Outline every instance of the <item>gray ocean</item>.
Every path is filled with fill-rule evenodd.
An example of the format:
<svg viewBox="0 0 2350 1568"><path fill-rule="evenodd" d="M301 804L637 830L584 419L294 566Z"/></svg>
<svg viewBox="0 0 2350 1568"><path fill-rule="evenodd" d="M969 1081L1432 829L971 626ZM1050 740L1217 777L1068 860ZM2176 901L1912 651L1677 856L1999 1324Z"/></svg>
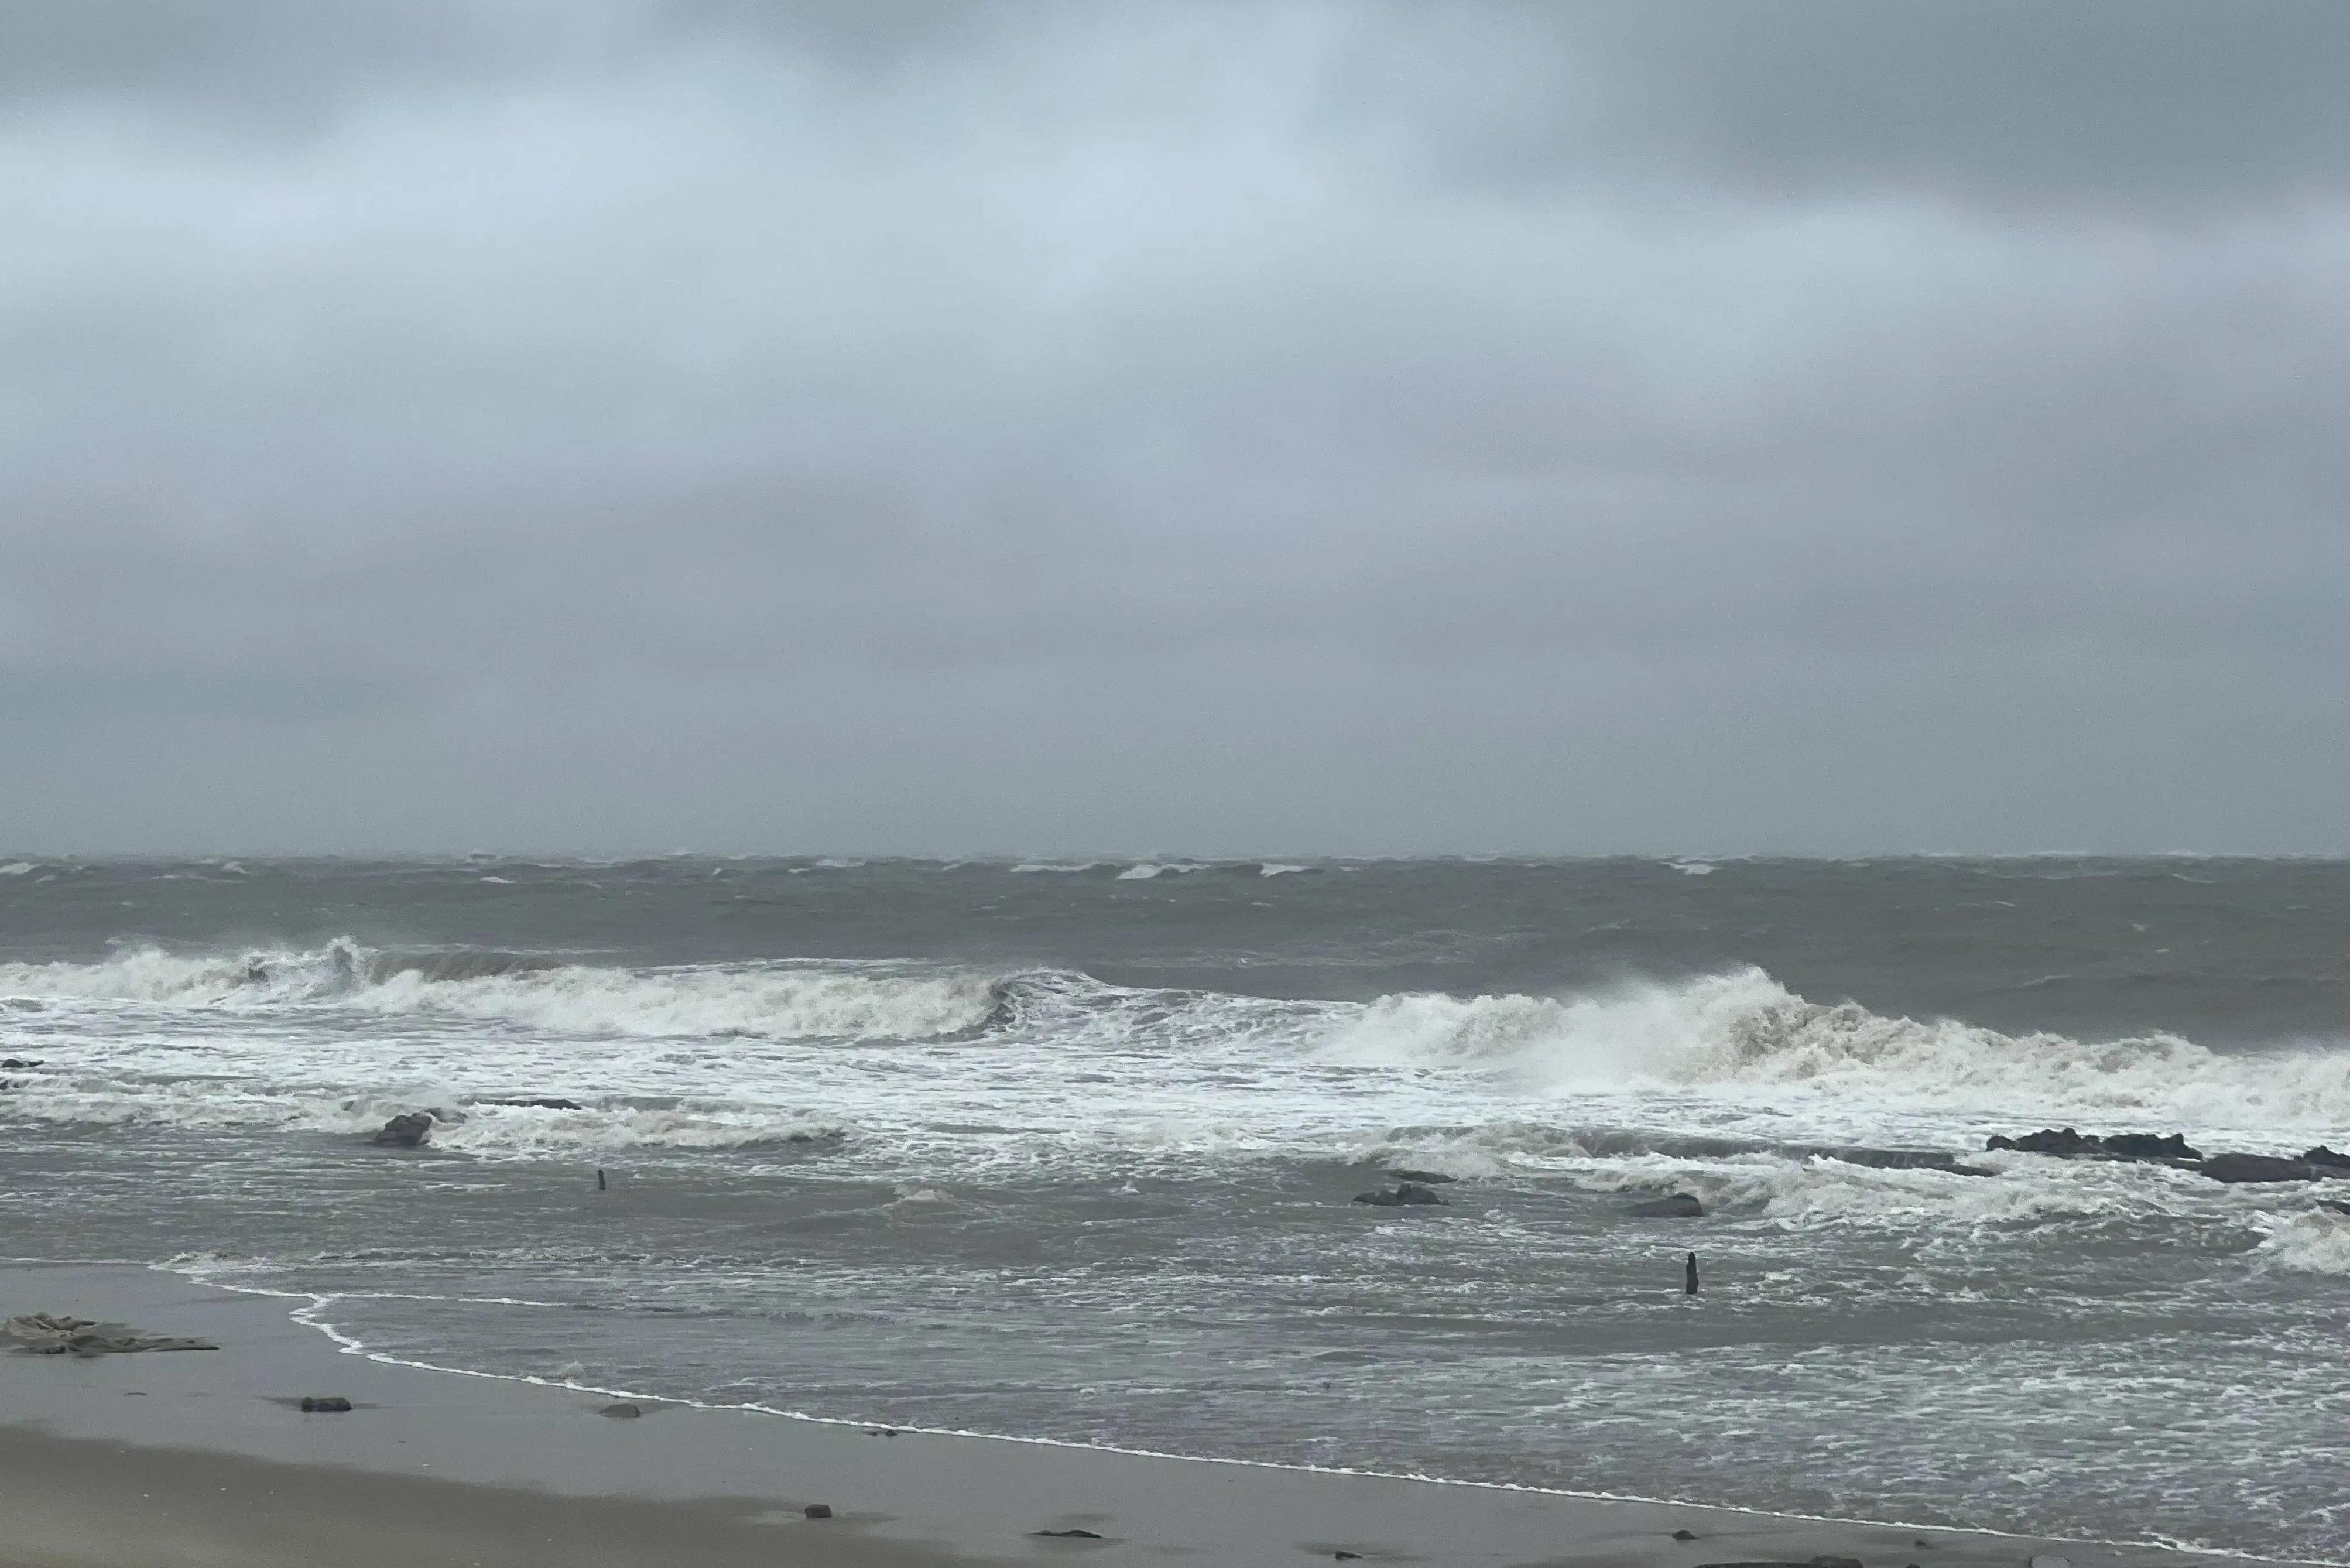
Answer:
<svg viewBox="0 0 2350 1568"><path fill-rule="evenodd" d="M2175 1168L1981 1152L1988 1135L2050 1127L2184 1133L2197 1147L2281 1154L2350 1139L2350 862L2198 859L937 862L805 860L76 861L0 861L0 1254L150 1262L218 1283L289 1293L307 1318L389 1357L720 1404L1188 1454L2350 1561L2350 1182L2229 1187ZM1404 1168L1442 1177L1443 1205L1393 1210L1352 1202ZM420 1150L371 1147L387 1117L426 1109L439 1119ZM1701 1219L1638 1219L1632 1205L1673 1191L1700 1199ZM1707 1288L1682 1295L1682 1257L1695 1251Z"/></svg>

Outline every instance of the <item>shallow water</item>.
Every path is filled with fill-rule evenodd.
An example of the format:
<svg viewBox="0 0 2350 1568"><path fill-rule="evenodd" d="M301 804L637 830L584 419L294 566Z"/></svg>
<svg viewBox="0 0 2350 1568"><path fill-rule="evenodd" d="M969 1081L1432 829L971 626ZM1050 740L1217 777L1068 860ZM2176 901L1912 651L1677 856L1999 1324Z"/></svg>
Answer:
<svg viewBox="0 0 2350 1568"><path fill-rule="evenodd" d="M1816 1511L2350 1559L2337 1480L2350 1456L2350 1222L2312 1189L2225 1188L2172 1169L1969 1154L1983 1175L1866 1163L1876 1151L1980 1151L1986 1134L2052 1124L2184 1132L2202 1145L2281 1152L2350 1137L2350 865L2331 862L2074 861L1396 863L1024 869L1008 865L678 859L632 863L9 863L0 890L0 1054L40 1059L0 1093L0 1252L164 1260L225 1282L338 1294L326 1316L374 1347L423 1360L888 1421ZM1451 1174L1440 1210L1362 1207L1384 1164ZM372 1150L364 1134L419 1106L447 1114L425 1151ZM1628 1204L1662 1189L1701 1196L1704 1220L1638 1220ZM1708 1290L1681 1296L1680 1257L1701 1253ZM484 1104L528 1095L572 1098L578 1111Z"/></svg>

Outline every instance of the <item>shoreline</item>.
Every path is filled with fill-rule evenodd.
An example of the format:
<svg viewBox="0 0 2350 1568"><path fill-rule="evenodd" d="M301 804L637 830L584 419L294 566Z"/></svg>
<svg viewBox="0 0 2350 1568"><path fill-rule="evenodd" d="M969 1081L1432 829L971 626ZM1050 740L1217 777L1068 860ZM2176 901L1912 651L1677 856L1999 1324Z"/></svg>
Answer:
<svg viewBox="0 0 2350 1568"><path fill-rule="evenodd" d="M1156 1562L1173 1552L1219 1563L1300 1563L1353 1552L1367 1562L1606 1563L1659 1568L1847 1555L1872 1568L2024 1568L2033 1555L2060 1555L2078 1568L2286 1562L2200 1549L2013 1535L1986 1530L1831 1519L1499 1483L1108 1449L1052 1439L877 1426L752 1406L715 1406L400 1360L367 1349L289 1303L323 1310L333 1298L208 1283L165 1264L0 1262L0 1313L67 1312L215 1340L222 1349L76 1359L0 1355L0 1496L11 1519L39 1520L39 1553L0 1545L0 1565L142 1567L211 1555L265 1566L333 1550L359 1568L380 1562L538 1563L559 1538L565 1563L639 1561L622 1550L685 1564L746 1561L782 1550L810 1563L1027 1562L1076 1551L1091 1563ZM176 1499L148 1532L172 1549L150 1558L108 1522L124 1488L102 1484L106 1474L136 1478L142 1499ZM352 1397L349 1415L305 1415L293 1407L304 1394ZM329 1541L280 1548L318 1520L340 1521ZM272 1499L265 1509L205 1510L205 1499ZM641 1407L636 1419L598 1414L615 1400ZM833 1507L833 1520L803 1518L807 1504Z"/></svg>

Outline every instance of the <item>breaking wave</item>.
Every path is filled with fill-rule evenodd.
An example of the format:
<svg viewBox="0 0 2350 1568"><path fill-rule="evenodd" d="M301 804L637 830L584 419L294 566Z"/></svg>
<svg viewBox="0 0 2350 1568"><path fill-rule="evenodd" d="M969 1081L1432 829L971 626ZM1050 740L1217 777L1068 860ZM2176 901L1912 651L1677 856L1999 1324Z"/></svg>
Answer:
<svg viewBox="0 0 2350 1568"><path fill-rule="evenodd" d="M1392 994L1337 1024L1320 1044L1326 1057L1352 1064L1414 1067L1483 1066L1513 1076L1537 1091L1743 1088L1801 1091L1876 1106L2102 1118L2179 1127L2328 1128L2350 1122L2350 1051L2310 1046L2225 1055L2173 1034L2153 1033L2095 1043L2044 1032L2012 1035L1961 1022L1881 1016L1854 1002L1821 1003L1793 993L1758 968L1669 984L1639 984L1589 996Z"/></svg>
<svg viewBox="0 0 2350 1568"><path fill-rule="evenodd" d="M2277 1267L2301 1272L2342 1276L2350 1274L2350 1216L2328 1208L2302 1212L2279 1220L2255 1250L2256 1255Z"/></svg>
<svg viewBox="0 0 2350 1568"><path fill-rule="evenodd" d="M775 1038L936 1038L981 1027L1003 1002L999 981L977 973L867 967L775 964L630 969L575 964L539 955L459 950L409 953L372 950L346 940L307 950L257 950L233 957L179 955L153 948L130 949L98 963L0 963L0 996L137 1002L185 1008L226 1009L312 1005L390 1015L418 1014L500 1022L585 1036L754 1036Z"/></svg>

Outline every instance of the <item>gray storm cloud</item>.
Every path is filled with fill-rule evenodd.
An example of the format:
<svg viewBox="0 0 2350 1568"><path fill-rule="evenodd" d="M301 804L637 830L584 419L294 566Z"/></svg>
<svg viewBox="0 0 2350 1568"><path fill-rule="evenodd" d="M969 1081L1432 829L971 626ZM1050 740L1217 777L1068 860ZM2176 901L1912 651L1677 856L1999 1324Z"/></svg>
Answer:
<svg viewBox="0 0 2350 1568"><path fill-rule="evenodd" d="M11 7L0 34L0 840L29 848L1407 851L1422 850L2350 849L2336 785L2350 760L2350 110L2328 86L2350 54L2350 13L2336 5L918 6L690 4L180 6L113 1Z"/></svg>

